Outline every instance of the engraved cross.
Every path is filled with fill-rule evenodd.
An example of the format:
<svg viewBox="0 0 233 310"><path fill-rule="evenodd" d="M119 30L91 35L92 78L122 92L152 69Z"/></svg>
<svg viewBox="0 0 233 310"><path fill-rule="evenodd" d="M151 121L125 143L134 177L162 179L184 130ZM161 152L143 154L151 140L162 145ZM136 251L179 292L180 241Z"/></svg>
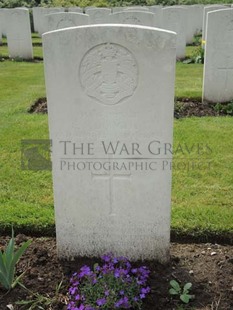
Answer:
<svg viewBox="0 0 233 310"><path fill-rule="evenodd" d="M124 174L122 173L118 174L114 173L110 168L109 173L103 173L95 174L97 173L92 173L92 178L95 179L99 180L100 179L105 180L109 180L108 184L109 188L108 190L109 194L110 215L111 216L112 216L116 215L114 205L114 181L117 180L130 180L131 178L131 174Z"/></svg>

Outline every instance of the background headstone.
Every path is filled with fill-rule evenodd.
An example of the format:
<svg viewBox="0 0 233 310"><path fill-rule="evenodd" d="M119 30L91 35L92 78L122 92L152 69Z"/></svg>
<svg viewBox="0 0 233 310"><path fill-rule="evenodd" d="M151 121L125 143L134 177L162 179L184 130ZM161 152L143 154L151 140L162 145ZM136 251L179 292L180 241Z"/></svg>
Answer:
<svg viewBox="0 0 233 310"><path fill-rule="evenodd" d="M158 171L145 167L157 159L149 151L149 145L160 139L161 145L172 142L174 94L176 35L172 32L144 27L124 25L91 25L47 33L43 36L43 40L50 135L53 145L52 159L53 163L53 177L55 204L57 245L59 257L86 256L98 256L109 251L116 255L123 255L133 259L156 259L165 263L169 258L171 193L171 169L163 170L161 164L162 160L158 160ZM139 153L124 153L106 154L102 144L116 143L120 141L129 147L134 141L140 145L143 160L138 160ZM101 163L127 165L132 161L138 165L130 169L114 169L102 168ZM64 154L64 145L63 141L73 141L76 152L72 155L72 146L69 142ZM86 169L81 168L83 161L87 165ZM62 168L64 161L70 165ZM82 143L86 151L80 149ZM92 143L88 151L88 143ZM66 44L61 43L66 39ZM74 168L79 166L81 170Z"/></svg>
<svg viewBox="0 0 233 310"><path fill-rule="evenodd" d="M163 28L169 30L173 31L177 33L177 47L176 51L178 59L183 58L185 57L186 39L186 14L185 16L186 9L179 7L167 7L162 10L163 12Z"/></svg>
<svg viewBox="0 0 233 310"><path fill-rule="evenodd" d="M227 9L227 7L223 5L212 5L204 7L203 16L202 33L202 45L203 49L205 47L206 35L206 27L207 13L213 11L221 9Z"/></svg>
<svg viewBox="0 0 233 310"><path fill-rule="evenodd" d="M162 27L163 21L162 23L163 18L162 13L162 9L163 7L159 5L157 5L149 7L149 11L153 13L154 14L154 18L155 22L154 26L159 28Z"/></svg>
<svg viewBox="0 0 233 310"><path fill-rule="evenodd" d="M105 8L91 8L86 10L86 14L90 15L89 16L89 24L96 24L107 23L108 21L108 17L111 13L111 9Z"/></svg>
<svg viewBox="0 0 233 310"><path fill-rule="evenodd" d="M2 44L3 29L3 12L0 8L0 44Z"/></svg>
<svg viewBox="0 0 233 310"><path fill-rule="evenodd" d="M205 5L192 5L190 6L192 9L193 14L195 17L194 21L195 23L195 29L196 33L200 33L202 29L203 18L204 6Z"/></svg>
<svg viewBox="0 0 233 310"><path fill-rule="evenodd" d="M61 13L54 13L47 15L45 15L45 22L48 28L47 28L46 32L65 28L79 26L83 25L87 25L89 22L88 16L86 14L69 12L65 12Z"/></svg>
<svg viewBox="0 0 233 310"><path fill-rule="evenodd" d="M41 10L40 9L42 8L38 7L34 7L32 8L33 16L33 21L34 31L37 32L38 32L40 25L39 26L40 20L40 12Z"/></svg>
<svg viewBox="0 0 233 310"><path fill-rule="evenodd" d="M124 10L127 11L131 10L134 11L140 11L145 12L143 11L149 12L149 8L148 7L138 6L133 6L131 7L125 7Z"/></svg>
<svg viewBox="0 0 233 310"><path fill-rule="evenodd" d="M185 10L186 19L185 17L186 23L186 44L191 44L193 41L194 35L196 32L196 21L197 17L196 15L193 7L188 5L183 7L187 10Z"/></svg>
<svg viewBox="0 0 233 310"><path fill-rule="evenodd" d="M7 43L8 47L9 57L14 58L32 59L33 57L32 41L31 36L31 32L29 14L29 10L25 8L18 8L14 9L7 10L7 26L6 24L7 30Z"/></svg>
<svg viewBox="0 0 233 310"><path fill-rule="evenodd" d="M124 11L125 8L123 7L112 7L112 13L116 13Z"/></svg>
<svg viewBox="0 0 233 310"><path fill-rule="evenodd" d="M207 15L207 24L205 56L204 68L203 101L214 102L225 102L233 100L233 9L225 9L209 12Z"/></svg>
<svg viewBox="0 0 233 310"><path fill-rule="evenodd" d="M68 10L68 12L83 13L83 9L79 7L69 7Z"/></svg>
<svg viewBox="0 0 233 310"><path fill-rule="evenodd" d="M155 23L155 18L154 14L150 12L146 12L134 11L128 10L130 11L125 11L117 13L114 13L109 16L109 21L110 23L125 24L130 24L146 26L154 27Z"/></svg>
<svg viewBox="0 0 233 310"><path fill-rule="evenodd" d="M48 27L47 20L45 16L54 13L61 13L65 11L65 9L63 8L57 8L53 7L55 8L41 8L39 15L39 27L38 32L40 36L47 31L48 31Z"/></svg>
<svg viewBox="0 0 233 310"><path fill-rule="evenodd" d="M10 9L3 8L1 9L0 9L2 20L2 35L6 36L7 30L7 13L9 10Z"/></svg>

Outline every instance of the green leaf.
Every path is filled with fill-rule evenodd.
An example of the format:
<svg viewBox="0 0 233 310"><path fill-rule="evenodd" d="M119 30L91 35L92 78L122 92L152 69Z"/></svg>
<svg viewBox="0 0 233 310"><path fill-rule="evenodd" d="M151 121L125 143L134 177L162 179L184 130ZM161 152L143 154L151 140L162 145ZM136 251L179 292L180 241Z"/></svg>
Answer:
<svg viewBox="0 0 233 310"><path fill-rule="evenodd" d="M30 244L32 242L29 240L26 242L14 253L15 242L14 235L14 231L12 227L12 237L9 242L6 248L5 252L0 251L0 283L7 289L13 288L17 283L19 283L20 278L22 277L24 273L22 273L14 282L15 270L15 266Z"/></svg>
<svg viewBox="0 0 233 310"><path fill-rule="evenodd" d="M24 272L19 275L14 281L12 284L12 288L13 288L18 284L20 280L24 275L26 272L25 270Z"/></svg>
<svg viewBox="0 0 233 310"><path fill-rule="evenodd" d="M14 283L13 283L15 271L15 265L16 265L18 261L24 253L31 243L31 240L29 240L23 244L14 255L10 265L9 268L9 280L13 288L18 282L19 281L14 281ZM18 278L19 280L19 277Z"/></svg>
<svg viewBox="0 0 233 310"><path fill-rule="evenodd" d="M187 304L188 302L189 304L190 298L191 296L187 294L182 294L181 293L180 298L183 302Z"/></svg>
<svg viewBox="0 0 233 310"><path fill-rule="evenodd" d="M0 282L5 289L9 290L11 287L11 286L8 282L6 277L0 272Z"/></svg>
<svg viewBox="0 0 233 310"><path fill-rule="evenodd" d="M3 254L0 250L0 272L5 276L7 276L7 273L5 263L3 258Z"/></svg>
<svg viewBox="0 0 233 310"><path fill-rule="evenodd" d="M174 280L172 280L171 279L170 284L172 287L172 289L173 287L175 291L176 290L178 292L182 291L181 290L181 288L178 282Z"/></svg>
<svg viewBox="0 0 233 310"><path fill-rule="evenodd" d="M14 251L15 242L14 237L14 231L12 227L12 238L11 238L7 247L5 251L6 261L6 266L7 272L9 275L9 270L11 262L13 257Z"/></svg>
<svg viewBox="0 0 233 310"><path fill-rule="evenodd" d="M169 291L170 294L173 295L178 295L179 294L175 289L171 288Z"/></svg>
<svg viewBox="0 0 233 310"><path fill-rule="evenodd" d="M184 285L183 292L188 292L191 288L192 287L192 283L187 283Z"/></svg>

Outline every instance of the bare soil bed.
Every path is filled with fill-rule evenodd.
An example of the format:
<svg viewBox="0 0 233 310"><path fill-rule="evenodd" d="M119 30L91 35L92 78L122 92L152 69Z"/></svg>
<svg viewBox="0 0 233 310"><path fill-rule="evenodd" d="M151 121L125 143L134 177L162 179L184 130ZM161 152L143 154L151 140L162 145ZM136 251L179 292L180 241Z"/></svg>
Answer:
<svg viewBox="0 0 233 310"><path fill-rule="evenodd" d="M154 261L136 262L135 266L142 264L148 266L151 272L149 282L151 288L151 292L144 303L144 310L198 309L228 310L233 309L233 247L207 243L208 244L185 244L171 243L171 259L170 263L166 265L162 265ZM98 261L94 258L81 258L71 261L59 261L56 252L56 243L55 238L41 238L29 237L21 234L16 237L16 244L19 245L30 238L34 240L20 261L17 266L17 274L27 271L23 277L22 282L31 292L27 291L19 286L7 293L0 286L0 310L10 309L13 310L24 309L28 310L31 306L16 306L14 302L22 300L30 300L37 297L33 294L37 293L50 298L54 297L56 287L62 280L62 286L56 299L52 304L39 308L39 305L32 309L48 309L61 310L66 309L68 287L71 274L76 271L85 264L91 266ZM184 305L178 298L172 299L168 292L169 288L169 283L173 278L182 284L190 282L194 285L190 293L195 295L195 299L188 305ZM0 249L4 248L10 237L0 237ZM179 308L182 304L183 308Z"/></svg>
<svg viewBox="0 0 233 310"><path fill-rule="evenodd" d="M213 104L207 103L202 103L201 101L189 99L190 98L183 98L178 100L177 100L175 104L174 115L175 118L179 118L195 116L197 117L210 116L218 116L231 115L231 112L230 114L220 110L216 109L216 104L212 103ZM28 110L29 113L40 113L45 114L48 112L47 109L47 100L45 97L41 98L40 98L33 103Z"/></svg>

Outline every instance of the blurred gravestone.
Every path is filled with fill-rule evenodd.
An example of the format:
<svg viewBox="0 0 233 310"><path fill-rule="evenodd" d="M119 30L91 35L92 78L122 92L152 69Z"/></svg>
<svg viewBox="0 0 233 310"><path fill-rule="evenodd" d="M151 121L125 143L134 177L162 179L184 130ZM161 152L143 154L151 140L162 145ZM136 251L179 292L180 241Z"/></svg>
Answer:
<svg viewBox="0 0 233 310"><path fill-rule="evenodd" d="M149 12L143 12L130 10L128 11L125 10L125 11L117 13L111 14L109 17L109 21L110 23L125 24L130 24L146 26L154 27L155 25L155 17L153 13Z"/></svg>
<svg viewBox="0 0 233 310"><path fill-rule="evenodd" d="M203 49L205 47L206 33L206 26L207 16L208 12L209 12L221 9L226 9L227 7L223 5L212 5L204 7L203 15L202 32L202 45Z"/></svg>
<svg viewBox="0 0 233 310"><path fill-rule="evenodd" d="M33 55L31 33L29 14L29 10L22 8L18 8L16 9L9 9L7 12L7 22L6 27L7 37L7 41L9 57L14 58L33 59Z"/></svg>
<svg viewBox="0 0 233 310"><path fill-rule="evenodd" d="M233 100L233 26L233 9L225 9L207 13L206 41L205 56L204 68L203 101L214 102L225 102Z"/></svg>
<svg viewBox="0 0 233 310"><path fill-rule="evenodd" d="M186 9L181 7L167 7L162 10L163 12L163 28L177 33L177 45L176 54L178 59L183 58L185 57L186 39L186 22L187 24L185 12L186 14Z"/></svg>
<svg viewBox="0 0 233 310"><path fill-rule="evenodd" d="M108 17L111 13L111 9L105 8L91 8L86 10L86 14L88 14L89 18L89 24L96 24L107 23L108 21Z"/></svg>
<svg viewBox="0 0 233 310"><path fill-rule="evenodd" d="M47 15L45 15L45 22L47 26L47 31L50 31L72 27L84 25L87 25L89 22L88 16L84 15L86 14L69 12L65 12L63 13L54 13Z"/></svg>

